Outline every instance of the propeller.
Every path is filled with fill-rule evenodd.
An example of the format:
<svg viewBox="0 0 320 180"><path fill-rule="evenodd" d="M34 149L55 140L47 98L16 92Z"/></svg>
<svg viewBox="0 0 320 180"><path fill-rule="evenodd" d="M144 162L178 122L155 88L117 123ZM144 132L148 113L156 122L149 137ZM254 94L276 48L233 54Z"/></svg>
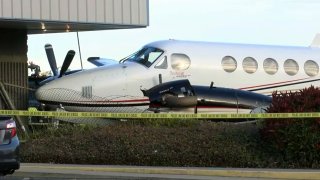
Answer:
<svg viewBox="0 0 320 180"><path fill-rule="evenodd" d="M75 55L75 51L73 50L69 50L66 56L62 66L60 72L59 78L63 76L69 67Z"/></svg>
<svg viewBox="0 0 320 180"><path fill-rule="evenodd" d="M46 54L52 71L54 76L59 78L63 76L69 67L75 55L75 51L71 50L69 50L66 56L60 71L60 75L58 71L58 70L54 53L53 48L51 44L46 44L45 47Z"/></svg>
<svg viewBox="0 0 320 180"><path fill-rule="evenodd" d="M45 47L46 54L50 65L52 71L54 76L57 76L58 74L58 70L55 57L53 49L51 44L46 44Z"/></svg>

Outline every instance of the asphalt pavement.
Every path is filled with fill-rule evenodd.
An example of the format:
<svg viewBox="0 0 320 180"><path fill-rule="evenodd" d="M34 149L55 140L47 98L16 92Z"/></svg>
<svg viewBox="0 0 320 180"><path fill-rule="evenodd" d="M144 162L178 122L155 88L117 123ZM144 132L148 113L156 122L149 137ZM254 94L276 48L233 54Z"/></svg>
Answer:
<svg viewBox="0 0 320 180"><path fill-rule="evenodd" d="M148 179L162 180L169 179L173 180L178 179L200 179L225 180L229 179L232 180L242 180L246 179L255 180L278 179L301 179L320 180L320 170L283 169L252 169L246 168L242 169L236 168L206 168L184 167L156 167L134 166L115 166L93 165L79 165L57 164L38 164L22 163L21 168L12 175L8 175L4 177L0 177L0 179L17 180L31 180L46 179L50 180L57 179L74 179L72 180L81 179L117 179L122 180L129 179L150 180Z"/></svg>

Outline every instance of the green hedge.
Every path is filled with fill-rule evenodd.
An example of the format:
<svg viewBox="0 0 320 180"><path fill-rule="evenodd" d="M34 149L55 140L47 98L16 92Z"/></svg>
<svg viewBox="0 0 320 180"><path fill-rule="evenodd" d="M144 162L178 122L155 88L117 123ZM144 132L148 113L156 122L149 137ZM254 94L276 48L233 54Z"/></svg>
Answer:
<svg viewBox="0 0 320 180"><path fill-rule="evenodd" d="M269 162L262 157L260 141L258 129L255 125L235 125L223 123L201 122L186 123L185 121L182 123L146 123L122 123L115 125L104 127L89 127L69 126L57 129L50 129L43 132L35 134L33 138L26 143L22 145L21 153L22 162L63 163L90 164L128 165L169 166L199 166L232 167L263 167L268 166Z"/></svg>

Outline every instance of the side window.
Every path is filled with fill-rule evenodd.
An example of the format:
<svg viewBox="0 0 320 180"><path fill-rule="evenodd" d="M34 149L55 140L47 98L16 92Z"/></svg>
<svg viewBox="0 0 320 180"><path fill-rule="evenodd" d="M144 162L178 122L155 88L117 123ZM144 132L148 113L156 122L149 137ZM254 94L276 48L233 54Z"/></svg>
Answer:
<svg viewBox="0 0 320 180"><path fill-rule="evenodd" d="M191 63L191 61L189 57L187 56L188 55L175 53L171 55L171 65L172 69L177 70L184 70L188 69Z"/></svg>
<svg viewBox="0 0 320 180"><path fill-rule="evenodd" d="M248 57L244 58L242 65L245 72L249 73L250 74L255 73L257 71L258 65L257 61L253 58L251 57Z"/></svg>
<svg viewBox="0 0 320 180"><path fill-rule="evenodd" d="M307 60L309 61L306 61L304 65L304 69L305 73L309 76L315 76L317 75L319 71L319 67L317 63L316 62L312 60Z"/></svg>
<svg viewBox="0 0 320 180"><path fill-rule="evenodd" d="M237 67L237 61L231 56L226 56L222 58L221 64L224 70L225 71L230 73L235 71Z"/></svg>
<svg viewBox="0 0 320 180"><path fill-rule="evenodd" d="M275 59L270 58L266 58L268 59L265 59L263 63L263 67L265 72L270 75L275 75L273 74L277 73L279 66L278 68L278 64Z"/></svg>
<svg viewBox="0 0 320 180"><path fill-rule="evenodd" d="M284 63L284 69L287 74L291 76L296 75L298 73L299 69L299 67L296 61L292 59L287 59Z"/></svg>
<svg viewBox="0 0 320 180"><path fill-rule="evenodd" d="M157 69L167 69L168 65L167 60L167 56L164 57L159 61L155 67Z"/></svg>

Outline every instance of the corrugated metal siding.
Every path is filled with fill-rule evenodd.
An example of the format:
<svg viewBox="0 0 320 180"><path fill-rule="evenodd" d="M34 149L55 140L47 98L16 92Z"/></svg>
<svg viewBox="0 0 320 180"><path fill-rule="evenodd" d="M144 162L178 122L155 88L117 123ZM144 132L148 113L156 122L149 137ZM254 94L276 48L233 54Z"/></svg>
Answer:
<svg viewBox="0 0 320 180"><path fill-rule="evenodd" d="M69 5L69 17L70 19L68 20L73 21L78 21L78 7L76 6L71 6ZM75 4L77 3L77 0L69 0L69 4Z"/></svg>
<svg viewBox="0 0 320 180"><path fill-rule="evenodd" d="M28 31L24 30L0 29L0 81L4 84L5 88L13 103L17 109L26 109L28 104L28 78L27 55L27 32ZM0 98L0 103L1 103L0 107L5 107L2 101L3 99Z"/></svg>
<svg viewBox="0 0 320 180"><path fill-rule="evenodd" d="M50 19L50 13L51 15L50 9L51 11L50 6L50 0L41 0L41 10L40 14L41 12L41 17L44 19Z"/></svg>
<svg viewBox="0 0 320 180"><path fill-rule="evenodd" d="M46 3L43 3L45 6L49 6L50 11L49 12L51 13L46 12L42 12L45 14L48 13L50 18L47 20L58 20L58 21L60 20L59 11L59 0L49 0L51 1L47 2L48 4L46 5ZM34 16L34 19L43 19L44 21L44 17L40 17L36 18ZM27 19L27 17L23 17L26 19ZM26 8L28 8L27 6ZM31 18L30 16L29 18Z"/></svg>
<svg viewBox="0 0 320 180"><path fill-rule="evenodd" d="M139 22L140 15L139 6L140 5L139 0L132 0L131 8L131 12L139 12L137 13L132 13L131 19L131 23L134 24L138 24Z"/></svg>
<svg viewBox="0 0 320 180"><path fill-rule="evenodd" d="M9 18L13 17L13 13L12 11L13 5L11 0L2 0L2 16L8 18Z"/></svg>
<svg viewBox="0 0 320 180"><path fill-rule="evenodd" d="M39 19L40 16L41 18L41 0L31 0L31 18L35 19ZM28 4L27 7L30 7Z"/></svg>
<svg viewBox="0 0 320 180"><path fill-rule="evenodd" d="M22 10L21 12L22 8L22 3L20 3L20 0L13 0L13 8L14 6L13 11L13 18L17 18L22 17Z"/></svg>
<svg viewBox="0 0 320 180"><path fill-rule="evenodd" d="M148 25L148 0L0 0L0 18L11 19L36 20L48 21L67 22L90 23L115 24L134 25Z"/></svg>
<svg viewBox="0 0 320 180"><path fill-rule="evenodd" d="M108 23L114 23L115 16L114 15L114 10L115 12L114 5L114 0L105 0L105 7L104 5L105 9L104 7L105 15L105 22Z"/></svg>
<svg viewBox="0 0 320 180"><path fill-rule="evenodd" d="M27 78L28 74L27 69L28 71L27 63L25 62L20 62L24 60L22 58L16 57L10 56L12 57L6 57L11 60L5 61L0 60L0 80L4 85L7 92L16 108L22 110L27 108L28 102L28 85ZM0 59L5 59L5 57L1 56ZM3 103L0 107L5 107Z"/></svg>
<svg viewBox="0 0 320 180"><path fill-rule="evenodd" d="M23 0L22 3L21 8L22 6L21 10L22 12L22 17L18 17L16 18L26 19L31 18L31 14L32 10L31 5L31 0ZM1 11L6 7L2 6L2 10L1 8L0 11ZM22 2L17 2L20 3Z"/></svg>
<svg viewBox="0 0 320 180"><path fill-rule="evenodd" d="M97 0L96 3L96 8L97 6L96 13L96 21L100 23L104 23L106 22L105 19L105 1L103 0Z"/></svg>
<svg viewBox="0 0 320 180"><path fill-rule="evenodd" d="M142 9L143 8L139 8L139 22L147 22L145 23L149 24L148 15L149 17L149 10L150 9L146 8L146 10ZM146 0L139 0L139 7L146 7L150 6L148 4L148 1Z"/></svg>

